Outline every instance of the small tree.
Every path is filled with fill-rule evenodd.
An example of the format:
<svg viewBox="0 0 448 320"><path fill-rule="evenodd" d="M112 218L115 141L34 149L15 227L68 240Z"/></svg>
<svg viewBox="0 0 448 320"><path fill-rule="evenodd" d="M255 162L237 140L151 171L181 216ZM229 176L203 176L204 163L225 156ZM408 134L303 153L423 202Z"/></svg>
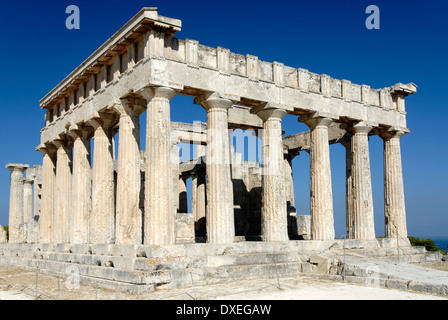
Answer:
<svg viewBox="0 0 448 320"><path fill-rule="evenodd" d="M436 251L440 251L440 250L435 244L433 240L429 238L425 239L422 239L414 237L409 237L410 242L412 246L425 246L425 247L428 252L432 251L432 252Z"/></svg>

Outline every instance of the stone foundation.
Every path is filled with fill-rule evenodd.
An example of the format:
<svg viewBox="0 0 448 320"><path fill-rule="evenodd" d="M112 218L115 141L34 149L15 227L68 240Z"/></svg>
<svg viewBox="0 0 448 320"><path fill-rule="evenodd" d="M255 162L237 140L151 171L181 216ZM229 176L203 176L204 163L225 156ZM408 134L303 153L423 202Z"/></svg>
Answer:
<svg viewBox="0 0 448 320"><path fill-rule="evenodd" d="M33 270L48 274L66 277L73 267L79 271L80 281L84 283L97 284L104 287L117 288L135 293L165 288L191 287L193 279L194 286L243 279L252 279L260 277L288 276L305 274L341 276L344 255L352 255L396 259L397 248L390 243L374 240L370 241L354 240L310 241L297 241L275 242L250 241L238 242L230 244L213 244L201 243L158 246L136 245L115 245L111 244L95 245L15 244L0 244L0 264ZM406 253L400 260L425 261L438 258L426 255L424 248L406 246L399 249Z"/></svg>

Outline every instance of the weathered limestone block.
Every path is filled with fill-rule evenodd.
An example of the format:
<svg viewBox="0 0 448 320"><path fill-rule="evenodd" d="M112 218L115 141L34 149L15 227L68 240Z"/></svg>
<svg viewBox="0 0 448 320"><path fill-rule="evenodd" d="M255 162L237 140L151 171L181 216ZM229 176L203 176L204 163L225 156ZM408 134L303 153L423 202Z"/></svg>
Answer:
<svg viewBox="0 0 448 320"><path fill-rule="evenodd" d="M176 243L195 243L195 220L193 214L177 213L175 216L175 225Z"/></svg>
<svg viewBox="0 0 448 320"><path fill-rule="evenodd" d="M311 216L309 215L298 215L296 216L297 230L297 235L301 236L305 240L310 240L311 238Z"/></svg>
<svg viewBox="0 0 448 320"><path fill-rule="evenodd" d="M28 243L39 243L40 241L40 235L39 224L34 218L30 218L24 225L26 225L26 236L27 234L26 241Z"/></svg>

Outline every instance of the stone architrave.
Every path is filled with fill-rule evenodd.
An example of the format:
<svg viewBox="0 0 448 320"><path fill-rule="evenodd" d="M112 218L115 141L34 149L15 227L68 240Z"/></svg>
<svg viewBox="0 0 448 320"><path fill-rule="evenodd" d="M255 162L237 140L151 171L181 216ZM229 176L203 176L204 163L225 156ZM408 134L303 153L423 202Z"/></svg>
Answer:
<svg viewBox="0 0 448 320"><path fill-rule="evenodd" d="M406 218L405 201L402 168L400 138L406 133L403 131L388 131L380 134L384 142L384 190L385 222L385 234L386 238L398 238L407 239L407 231Z"/></svg>
<svg viewBox="0 0 448 320"><path fill-rule="evenodd" d="M221 98L216 92L195 98L195 103L203 106L207 112L207 137L206 160L206 171L207 179L206 183L207 193L207 207L206 211L207 239L207 243L230 243L234 242L235 234L234 211L233 206L233 187L231 178L230 155L230 146L228 128L228 109L234 104L230 99Z"/></svg>
<svg viewBox="0 0 448 320"><path fill-rule="evenodd" d="M24 209L23 205L24 201L23 196L23 182L24 180L23 173L29 166L25 164L7 164L5 167L11 171L10 190L9 215L9 243L21 243L23 239L23 236L20 231L22 229L24 221Z"/></svg>
<svg viewBox="0 0 448 320"><path fill-rule="evenodd" d="M115 240L115 221L114 192L115 187L114 182L113 145L112 141L113 139L112 126L115 121L104 116L99 119L95 119L89 120L88 124L94 128L94 144L92 174L92 209L90 221L89 238L89 243L112 244Z"/></svg>
<svg viewBox="0 0 448 320"><path fill-rule="evenodd" d="M270 108L262 109L256 113L263 121L262 148L262 207L261 211L262 217L261 230L264 241L288 241L288 236L287 221L288 217L287 208L287 201L285 185L285 168L282 139L282 133L281 120L286 115L286 111L282 109Z"/></svg>
<svg viewBox="0 0 448 320"><path fill-rule="evenodd" d="M149 245L162 245L175 243L175 226L173 204L173 196L179 196L173 194L173 167L171 161L171 154L172 150L171 135L170 101L176 94L175 89L167 87L147 87L140 92L147 102L146 147L145 190L145 210L143 243Z"/></svg>
<svg viewBox="0 0 448 320"><path fill-rule="evenodd" d="M349 129L353 134L351 138L351 151L352 165L351 169L352 183L352 191L353 229L353 239L371 240L375 239L374 219L371 177L369 154L368 135L372 128L361 122L353 126Z"/></svg>
<svg viewBox="0 0 448 320"><path fill-rule="evenodd" d="M56 174L55 183L54 207L53 224L53 243L57 244L64 243L70 243L71 208L72 176L72 155L71 142L64 140L57 140L53 142L57 148Z"/></svg>
<svg viewBox="0 0 448 320"><path fill-rule="evenodd" d="M76 244L89 243L89 228L91 209L91 190L92 186L91 171L90 138L92 133L89 127L78 125L70 126L70 134L74 140L73 149L73 166L72 189L72 219L70 233L71 231L71 242Z"/></svg>
<svg viewBox="0 0 448 320"><path fill-rule="evenodd" d="M119 126L118 161L117 184L116 215L116 244L142 244L142 236L143 214L140 208L141 171L140 158L140 125L139 118L141 114L145 109L147 103L142 99L122 99L121 104L117 107L120 115Z"/></svg>
<svg viewBox="0 0 448 320"><path fill-rule="evenodd" d="M42 173L41 209L39 218L40 232L40 241L45 244L53 242L53 226L54 204L55 180L56 176L55 172L56 166L56 150L53 145L48 144L46 145L42 145L37 148L43 156Z"/></svg>
<svg viewBox="0 0 448 320"><path fill-rule="evenodd" d="M332 123L332 119L324 117L311 117L303 120L310 129L310 203L312 238L314 240L333 240L335 235L334 226L332 187L330 159L328 133L328 126Z"/></svg>

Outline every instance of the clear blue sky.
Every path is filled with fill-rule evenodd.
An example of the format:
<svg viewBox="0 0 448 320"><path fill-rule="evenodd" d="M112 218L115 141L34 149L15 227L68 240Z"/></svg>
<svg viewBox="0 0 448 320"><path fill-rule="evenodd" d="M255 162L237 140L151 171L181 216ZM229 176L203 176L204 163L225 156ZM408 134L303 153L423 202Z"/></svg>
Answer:
<svg viewBox="0 0 448 320"><path fill-rule="evenodd" d="M176 36L181 39L190 38L212 47L225 47L236 53L257 55L261 60L283 62L286 66L306 68L315 73L324 73L338 79L347 79L358 84L367 84L374 88L387 87L399 82L414 82L419 86L417 94L406 99L407 123L412 132L402 138L402 153L409 236L448 236L448 198L447 141L445 137L448 121L448 107L446 89L448 46L448 27L446 21L448 1L355 1L351 0L327 1L233 1L179 1L175 0L163 1L75 1L3 1L0 9L1 66L0 89L0 136L3 142L0 157L0 224L7 225L8 217L10 172L3 167L10 162L41 164L42 156L34 149L39 143L39 132L44 124L44 113L39 107L38 101L144 6L157 6L159 14L183 20L183 28ZM345 231L345 155L343 147L334 145L331 149L336 235L341 236ZM373 136L370 141L376 236L384 235L382 140ZM309 214L309 157L306 153L296 158L293 163L296 200L299 213ZM195 105L190 106L191 100L176 96L172 104L172 121L186 121L205 120L205 111ZM76 4L81 12L81 30L69 30L65 28L66 6ZM380 9L380 30L369 30L365 27L366 7L375 3ZM287 135L307 130L293 116L287 116L283 121Z"/></svg>

